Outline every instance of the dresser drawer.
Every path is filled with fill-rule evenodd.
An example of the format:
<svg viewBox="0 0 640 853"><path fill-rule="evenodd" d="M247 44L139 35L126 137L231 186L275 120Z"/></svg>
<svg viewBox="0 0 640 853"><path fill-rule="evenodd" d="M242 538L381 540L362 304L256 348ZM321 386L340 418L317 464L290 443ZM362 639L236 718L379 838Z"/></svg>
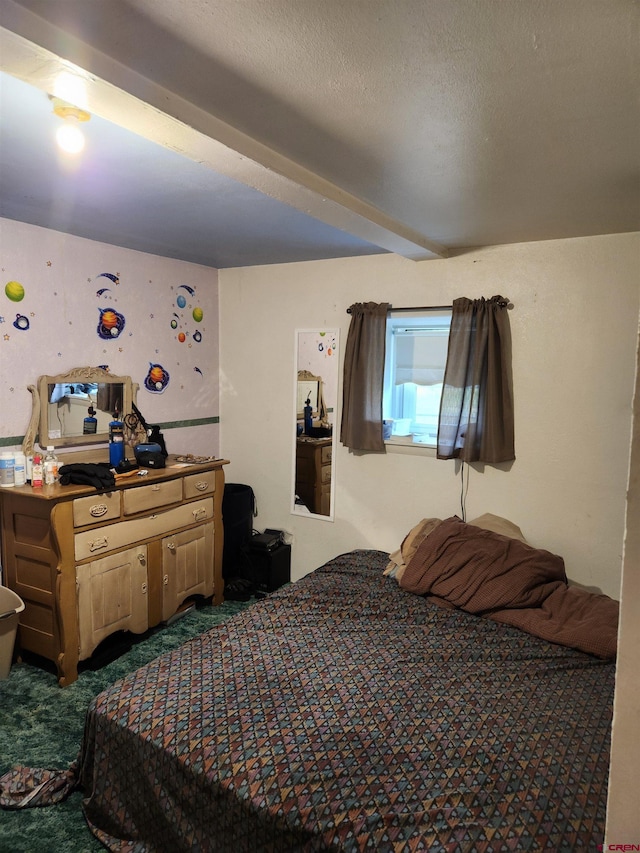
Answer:
<svg viewBox="0 0 640 853"><path fill-rule="evenodd" d="M126 489L123 493L123 514L126 516L172 504L182 502L182 479L163 481L144 486Z"/></svg>
<svg viewBox="0 0 640 853"><path fill-rule="evenodd" d="M135 519L119 522L96 529L75 534L74 538L75 560L79 562L91 557L130 546L141 541L166 535L170 531L187 527L198 522L208 521L213 518L214 507L212 498L205 498L163 512Z"/></svg>
<svg viewBox="0 0 640 853"><path fill-rule="evenodd" d="M183 478L184 488L184 498L189 499L214 493L216 481L215 471L208 471L197 474L190 475Z"/></svg>
<svg viewBox="0 0 640 853"><path fill-rule="evenodd" d="M321 464L323 465L330 464L332 459L332 445L328 445L321 448Z"/></svg>
<svg viewBox="0 0 640 853"><path fill-rule="evenodd" d="M74 527L78 527L93 524L97 521L102 521L120 517L120 491L114 491L114 492L82 498L78 498L73 501L73 521Z"/></svg>

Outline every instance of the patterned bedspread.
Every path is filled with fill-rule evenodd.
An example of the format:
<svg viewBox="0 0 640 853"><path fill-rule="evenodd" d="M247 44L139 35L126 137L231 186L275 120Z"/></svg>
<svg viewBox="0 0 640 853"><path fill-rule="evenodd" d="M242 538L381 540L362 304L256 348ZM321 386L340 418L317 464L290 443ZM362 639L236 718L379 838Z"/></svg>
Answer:
<svg viewBox="0 0 640 853"><path fill-rule="evenodd" d="M374 550L344 554L295 584L282 589L219 626L135 672L98 696L88 711L80 777L86 795L85 813L95 835L112 850L149 851L412 851L593 850L603 842L614 664L537 639L512 627L439 606L402 589L382 573L389 556Z"/></svg>

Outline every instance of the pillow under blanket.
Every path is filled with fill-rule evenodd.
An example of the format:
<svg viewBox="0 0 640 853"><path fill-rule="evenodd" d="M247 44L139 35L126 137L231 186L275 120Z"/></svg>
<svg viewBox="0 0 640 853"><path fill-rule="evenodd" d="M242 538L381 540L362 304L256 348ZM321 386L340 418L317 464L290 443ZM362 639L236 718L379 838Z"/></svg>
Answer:
<svg viewBox="0 0 640 853"><path fill-rule="evenodd" d="M406 568L406 566L414 555L420 543L441 523L441 519L437 518L427 518L422 520L412 528L402 541L400 548L389 554L390 560L383 573L394 578L399 582Z"/></svg>
<svg viewBox="0 0 640 853"><path fill-rule="evenodd" d="M400 548L390 554L390 560L384 571L384 574L395 578L398 583L410 560L414 555L419 545L441 522L441 518L425 518L412 528L402 541ZM511 538L516 538L527 542L519 527L509 520L490 513L486 513L468 523L498 533Z"/></svg>
<svg viewBox="0 0 640 853"><path fill-rule="evenodd" d="M605 595L594 594L568 585L562 558L547 551L535 548L524 542L467 524L454 516L441 522L420 544L399 581L404 589L422 595L430 594L468 612L513 625L543 639L571 647L605 658L615 658L619 603Z"/></svg>

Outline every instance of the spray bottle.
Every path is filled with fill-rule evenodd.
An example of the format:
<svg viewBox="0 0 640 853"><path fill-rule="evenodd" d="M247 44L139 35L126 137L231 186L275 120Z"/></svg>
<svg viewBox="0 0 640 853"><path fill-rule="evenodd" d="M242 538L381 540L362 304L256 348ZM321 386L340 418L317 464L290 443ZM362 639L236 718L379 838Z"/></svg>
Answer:
<svg viewBox="0 0 640 853"><path fill-rule="evenodd" d="M44 474L41 454L36 452L33 456L31 480L31 484L33 488L41 488L43 485L43 480Z"/></svg>

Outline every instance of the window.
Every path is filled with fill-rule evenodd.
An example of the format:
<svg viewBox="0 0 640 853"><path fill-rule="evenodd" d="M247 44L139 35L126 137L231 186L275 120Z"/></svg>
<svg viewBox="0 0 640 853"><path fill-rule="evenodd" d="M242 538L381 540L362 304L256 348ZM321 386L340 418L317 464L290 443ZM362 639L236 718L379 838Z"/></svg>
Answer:
<svg viewBox="0 0 640 853"><path fill-rule="evenodd" d="M389 311L386 328L386 345L383 402L383 419L391 424L385 424L385 440L392 443L413 444L435 447L437 443L437 434L439 413L451 320L451 310L421 311Z"/></svg>

